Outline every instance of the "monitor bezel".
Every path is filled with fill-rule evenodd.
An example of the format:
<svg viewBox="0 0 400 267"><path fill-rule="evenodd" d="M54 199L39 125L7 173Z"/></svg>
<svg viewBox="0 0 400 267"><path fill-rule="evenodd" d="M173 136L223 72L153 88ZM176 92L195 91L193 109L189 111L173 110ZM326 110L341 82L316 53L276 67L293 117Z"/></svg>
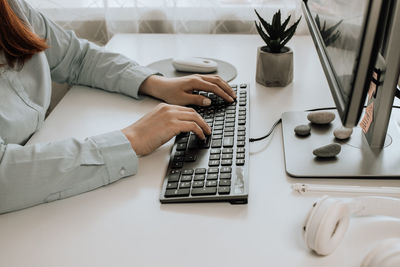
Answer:
<svg viewBox="0 0 400 267"><path fill-rule="evenodd" d="M380 30L384 25L384 20L382 15L384 8L385 0L373 0L369 1L366 10L366 15L362 24L358 53L353 71L350 93L347 102L341 93L344 91L335 74L334 68L329 59L324 42L309 8L307 0L303 0L302 7L305 17L326 77L339 115L344 126L349 127L356 126L361 116L372 77L372 73L376 62L384 32ZM370 43L365 40L372 40Z"/></svg>

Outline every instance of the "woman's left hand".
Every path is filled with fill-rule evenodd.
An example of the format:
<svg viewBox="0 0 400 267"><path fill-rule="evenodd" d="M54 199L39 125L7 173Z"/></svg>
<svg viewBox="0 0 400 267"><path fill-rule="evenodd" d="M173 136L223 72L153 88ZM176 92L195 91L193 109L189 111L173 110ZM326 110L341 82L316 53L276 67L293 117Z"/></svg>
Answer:
<svg viewBox="0 0 400 267"><path fill-rule="evenodd" d="M236 99L236 95L232 88L223 80L219 76L213 75L200 75L197 74L188 76L176 78L168 78L156 75L152 75L144 81L139 89L140 93L149 95L162 100L168 103L178 105L190 105L207 106L211 104L211 100L205 96L194 94L192 94L193 90L211 92L228 102L232 102Z"/></svg>

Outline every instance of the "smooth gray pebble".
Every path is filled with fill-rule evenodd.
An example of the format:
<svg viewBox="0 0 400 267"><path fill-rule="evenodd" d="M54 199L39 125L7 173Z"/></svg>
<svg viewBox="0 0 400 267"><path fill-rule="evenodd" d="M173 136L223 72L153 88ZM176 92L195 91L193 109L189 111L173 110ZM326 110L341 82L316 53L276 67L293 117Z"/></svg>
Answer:
<svg viewBox="0 0 400 267"><path fill-rule="evenodd" d="M342 126L334 130L334 135L337 139L342 140L349 139L353 132L353 128L347 128Z"/></svg>
<svg viewBox="0 0 400 267"><path fill-rule="evenodd" d="M296 135L302 136L306 136L310 135L311 129L312 128L308 125L299 125L295 127L294 131Z"/></svg>
<svg viewBox="0 0 400 267"><path fill-rule="evenodd" d="M320 111L318 112L312 112L307 115L307 119L311 122L317 124L328 124L334 120L335 118L335 113L327 111Z"/></svg>
<svg viewBox="0 0 400 267"><path fill-rule="evenodd" d="M313 154L318 157L323 158L327 158L334 157L340 153L341 151L341 145L340 145L336 143L331 143L333 144L326 145L313 150Z"/></svg>

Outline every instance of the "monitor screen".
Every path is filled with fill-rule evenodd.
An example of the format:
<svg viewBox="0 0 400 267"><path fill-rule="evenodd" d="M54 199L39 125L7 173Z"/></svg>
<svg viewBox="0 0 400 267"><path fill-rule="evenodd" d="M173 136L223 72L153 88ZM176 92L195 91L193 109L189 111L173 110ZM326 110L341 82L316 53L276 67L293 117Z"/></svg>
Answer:
<svg viewBox="0 0 400 267"><path fill-rule="evenodd" d="M310 0L304 1L303 10L329 84L338 111L343 123L347 126L355 126L359 120L368 90L379 49L381 36L379 28L381 23L381 13L383 1L363 0L348 1L342 0ZM379 6L378 10L375 6Z"/></svg>

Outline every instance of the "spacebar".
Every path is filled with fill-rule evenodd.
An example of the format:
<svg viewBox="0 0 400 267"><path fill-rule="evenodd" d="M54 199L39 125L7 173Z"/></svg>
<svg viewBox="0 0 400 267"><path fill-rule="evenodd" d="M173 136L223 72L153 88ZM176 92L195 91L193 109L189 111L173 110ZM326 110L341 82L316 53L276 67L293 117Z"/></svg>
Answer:
<svg viewBox="0 0 400 267"><path fill-rule="evenodd" d="M217 188L215 187L207 187L205 188L193 188L191 192L192 196L203 195L215 195L217 191Z"/></svg>

